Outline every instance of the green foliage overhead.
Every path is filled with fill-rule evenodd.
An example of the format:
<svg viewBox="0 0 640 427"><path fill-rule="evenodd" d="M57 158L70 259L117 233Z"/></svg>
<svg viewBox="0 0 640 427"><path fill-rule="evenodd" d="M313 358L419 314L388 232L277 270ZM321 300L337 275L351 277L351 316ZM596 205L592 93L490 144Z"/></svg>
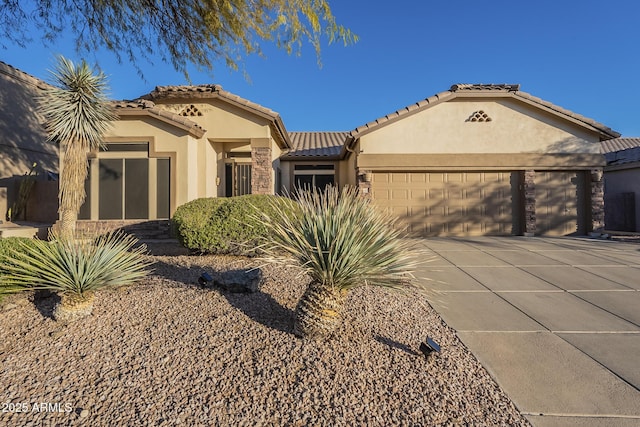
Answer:
<svg viewBox="0 0 640 427"><path fill-rule="evenodd" d="M294 216L297 208L296 204L289 199L267 195L247 195L238 197L224 198L203 198L194 200L178 207L172 219L173 227L181 244L192 251L199 253L248 255L254 255L258 246L268 233L268 229L259 219L259 212L265 212L271 215L281 214L290 217Z"/></svg>
<svg viewBox="0 0 640 427"><path fill-rule="evenodd" d="M60 0L34 0L29 2L7 1L0 2L0 24L3 39L22 46L34 28L44 29L43 41L50 42L70 33L79 51L88 53L103 48L115 53L119 60L124 60L137 64L140 58L149 59L156 54L188 77L187 64L194 64L199 68L212 70L214 61L221 59L234 69L243 55L261 52L259 40L271 41L288 52L299 52L303 41L310 41L319 55L321 41L324 36L330 43L338 39L348 44L357 38L347 29L337 23L327 0L165 0L161 1L131 0L95 0L76 2Z"/></svg>
<svg viewBox="0 0 640 427"><path fill-rule="evenodd" d="M108 286L126 285L139 281L148 274L147 268L151 263L150 259L145 257L145 246L137 246L137 239L129 235L117 232L107 234L96 239L77 240L60 238L53 236L51 242L34 240L30 243L19 242L20 249L5 258L8 262L5 268L4 280L8 287L25 289L44 289L79 295Z"/></svg>
<svg viewBox="0 0 640 427"><path fill-rule="evenodd" d="M269 231L264 247L266 254L265 259L270 262L301 267L316 283L336 289L347 290L364 284L392 288L402 288L410 283L411 273L416 264L414 244L403 238L402 232L392 227L394 221L391 216L371 204L369 200L359 195L356 188L346 187L341 191L334 187L328 187L322 192L317 190L297 192L296 198L300 206L301 215L292 218L281 214L277 205L273 204L274 215L265 212L262 216L262 221Z"/></svg>

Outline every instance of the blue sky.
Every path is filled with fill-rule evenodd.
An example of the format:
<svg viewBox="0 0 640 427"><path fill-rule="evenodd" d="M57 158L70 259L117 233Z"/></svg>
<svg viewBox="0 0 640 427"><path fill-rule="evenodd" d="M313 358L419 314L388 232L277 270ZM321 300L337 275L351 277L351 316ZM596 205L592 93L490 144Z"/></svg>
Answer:
<svg viewBox="0 0 640 427"><path fill-rule="evenodd" d="M311 46L304 46L301 56L291 56L268 45L263 46L267 58L249 57L243 63L250 80L241 72L228 71L221 62L211 74L191 71L193 84L216 83L228 91L279 112L289 131L347 131L444 90L456 83L520 83L521 90L598 121L627 136L640 136L640 86L637 82L640 71L640 3L636 0L541 0L533 1L493 0L399 0L392 2L373 0L331 1L333 11L339 21L361 37L357 44L345 47L341 44L323 45L321 69ZM111 98L132 99L149 92L157 85L187 84L184 77L166 64L139 62L145 73L143 80L130 64L118 64L111 53L97 52L84 57L91 63L98 63L110 78ZM0 60L46 80L55 54L60 53L72 59L80 59L71 44L63 40L45 48L37 40L25 49L11 46L0 50Z"/></svg>

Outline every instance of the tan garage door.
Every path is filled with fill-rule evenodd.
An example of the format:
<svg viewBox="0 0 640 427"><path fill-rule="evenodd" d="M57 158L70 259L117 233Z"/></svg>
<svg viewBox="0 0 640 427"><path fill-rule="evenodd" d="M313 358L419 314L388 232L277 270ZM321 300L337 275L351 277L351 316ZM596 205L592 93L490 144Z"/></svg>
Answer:
<svg viewBox="0 0 640 427"><path fill-rule="evenodd" d="M513 212L519 212L520 201L518 195L519 173L503 172L421 172L409 173L387 172L375 172L372 177L372 197L377 204L391 211L413 233L423 235L449 235L453 236L478 235L506 235L519 233L519 214L513 215ZM515 188L515 200L512 200L512 188Z"/></svg>
<svg viewBox="0 0 640 427"><path fill-rule="evenodd" d="M577 172L537 171L535 177L536 199L536 234L553 235L585 234L585 226L584 215L586 203L585 177L583 172Z"/></svg>

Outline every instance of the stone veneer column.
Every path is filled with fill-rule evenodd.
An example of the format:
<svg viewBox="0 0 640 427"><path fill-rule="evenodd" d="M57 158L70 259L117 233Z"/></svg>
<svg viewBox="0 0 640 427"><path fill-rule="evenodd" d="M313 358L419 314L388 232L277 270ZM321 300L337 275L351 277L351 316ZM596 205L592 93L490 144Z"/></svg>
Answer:
<svg viewBox="0 0 640 427"><path fill-rule="evenodd" d="M603 230L605 225L604 220L604 194L603 173L603 169L592 169L590 174L591 194L591 229L590 231Z"/></svg>
<svg viewBox="0 0 640 427"><path fill-rule="evenodd" d="M524 175L524 181L523 185L524 199L525 204L524 208L525 214L525 224L524 235L530 237L534 236L536 231L536 208L535 185L535 170L525 170Z"/></svg>
<svg viewBox="0 0 640 427"><path fill-rule="evenodd" d="M359 193L362 197L369 198L371 197L371 181L370 181L372 173L370 170L358 170L357 175L357 181Z"/></svg>
<svg viewBox="0 0 640 427"><path fill-rule="evenodd" d="M252 163L251 178L252 194L273 194L274 192L271 173L272 168L271 163L271 148L267 147L252 147L251 155Z"/></svg>

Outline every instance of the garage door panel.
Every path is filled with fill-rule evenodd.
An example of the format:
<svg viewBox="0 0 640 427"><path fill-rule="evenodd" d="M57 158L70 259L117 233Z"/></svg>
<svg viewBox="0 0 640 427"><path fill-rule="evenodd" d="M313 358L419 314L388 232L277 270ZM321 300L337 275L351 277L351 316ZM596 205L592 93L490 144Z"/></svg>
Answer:
<svg viewBox="0 0 640 427"><path fill-rule="evenodd" d="M537 234L554 235L585 234L584 216L585 196L585 178L583 172L551 171L538 171L535 176L536 190L536 230Z"/></svg>
<svg viewBox="0 0 640 427"><path fill-rule="evenodd" d="M394 173L390 172L377 172L373 174L372 185L373 198L378 205L392 208L403 224L413 233L428 235L450 235L455 236L491 234L512 234L514 226L512 211L511 189L512 181L510 172L471 172Z"/></svg>
<svg viewBox="0 0 640 427"><path fill-rule="evenodd" d="M408 195L408 190L402 189L403 190L397 189L393 189L391 192L391 197L395 200L406 200L409 198Z"/></svg>
<svg viewBox="0 0 640 427"><path fill-rule="evenodd" d="M409 174L401 173L393 173L395 174L391 174L391 182L395 183L399 183L404 184L408 182L407 175Z"/></svg>
<svg viewBox="0 0 640 427"><path fill-rule="evenodd" d="M423 183L427 182L427 177L425 173L411 173L409 179L410 177L410 182L414 183L421 182L419 183Z"/></svg>
<svg viewBox="0 0 640 427"><path fill-rule="evenodd" d="M443 173L427 173L429 174L425 174L427 178L427 181L431 183L437 183L437 182L441 183L445 182L445 174Z"/></svg>
<svg viewBox="0 0 640 427"><path fill-rule="evenodd" d="M390 175L385 173L377 173L372 175L372 183L388 183L389 181Z"/></svg>

